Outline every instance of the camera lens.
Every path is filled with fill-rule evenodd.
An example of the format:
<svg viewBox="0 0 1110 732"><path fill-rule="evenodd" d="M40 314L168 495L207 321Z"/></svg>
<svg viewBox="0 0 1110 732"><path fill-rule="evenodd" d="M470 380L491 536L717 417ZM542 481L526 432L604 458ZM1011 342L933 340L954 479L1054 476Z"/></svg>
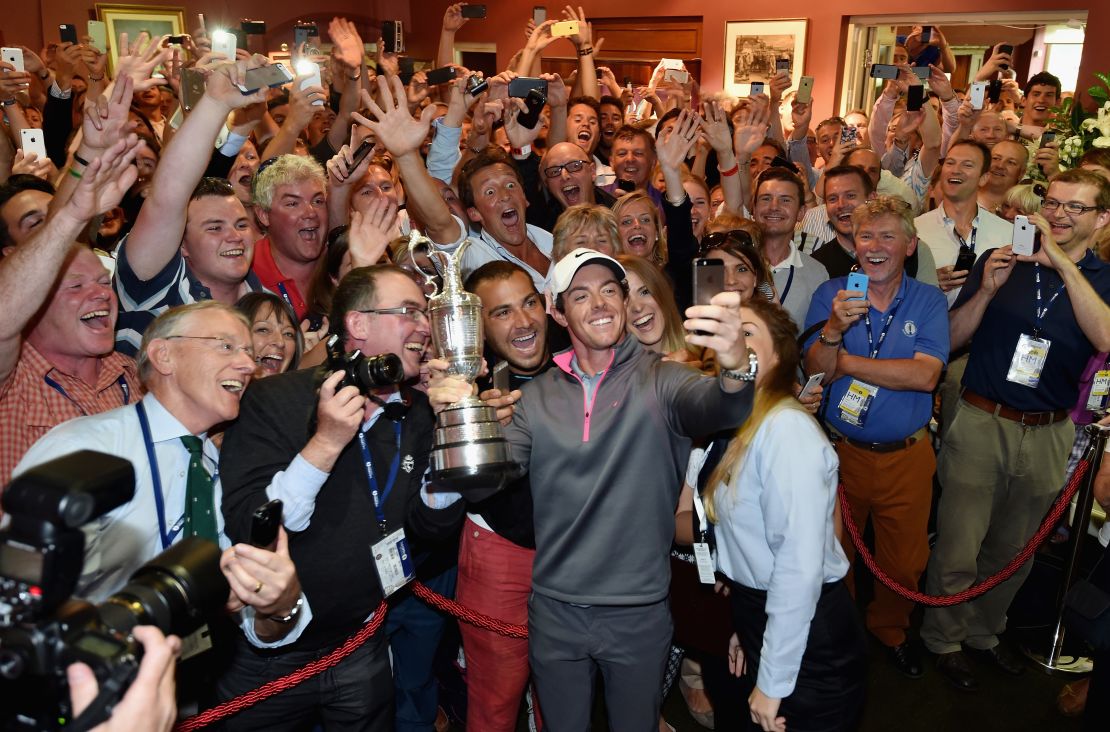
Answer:
<svg viewBox="0 0 1110 732"><path fill-rule="evenodd" d="M362 383L368 388L387 386L400 383L405 377L403 365L400 358L392 352L371 357L365 359L360 375Z"/></svg>
<svg viewBox="0 0 1110 732"><path fill-rule="evenodd" d="M166 634L186 636L204 623L206 618L218 614L228 599L229 586L219 566L221 551L215 543L198 537L188 537L156 557L136 571L129 583L97 609L106 626L126 634L136 625L149 624L157 626Z"/></svg>

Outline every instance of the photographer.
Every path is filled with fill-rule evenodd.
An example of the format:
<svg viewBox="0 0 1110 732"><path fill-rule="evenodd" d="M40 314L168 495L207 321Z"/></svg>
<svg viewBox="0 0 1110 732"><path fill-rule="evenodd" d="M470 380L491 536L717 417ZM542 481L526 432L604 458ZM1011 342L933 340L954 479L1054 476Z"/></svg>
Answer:
<svg viewBox="0 0 1110 732"><path fill-rule="evenodd" d="M387 630L392 632L392 675L383 632L377 634L335 667L287 692L256 705L231 721L231 728L290 729L317 715L326 725L359 730L393 730L394 682L398 690L398 724L429 728L436 716L436 691L430 668L444 621L403 589L393 594L379 582L380 572L390 568L376 564L370 547L402 530L421 581L441 594L453 593L455 544L465 509L461 503L439 511L421 501L422 481L428 463L434 424L426 395L384 377L370 383L341 385L347 371L332 372L326 368L277 375L254 384L246 394L240 419L228 430L221 470L227 493L224 509L231 536L246 535L252 512L265 501L280 497L285 503L285 526L291 531L290 550L314 603L315 622L298 641L277 653L247 653L254 676L221 685L220 696L230 698L289 672L331 651L365 623L386 595L392 595ZM370 357L393 354L401 360L404 379L417 378L430 331L423 291L405 271L389 264L353 269L340 283L333 297L331 324L344 351L358 350Z"/></svg>

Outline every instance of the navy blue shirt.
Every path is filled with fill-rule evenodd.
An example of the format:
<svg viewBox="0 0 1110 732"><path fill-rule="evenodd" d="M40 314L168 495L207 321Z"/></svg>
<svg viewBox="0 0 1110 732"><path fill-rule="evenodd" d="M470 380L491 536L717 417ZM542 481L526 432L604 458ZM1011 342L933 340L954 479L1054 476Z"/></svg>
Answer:
<svg viewBox="0 0 1110 732"><path fill-rule="evenodd" d="M881 311L872 305L869 313L872 344L879 346L878 359L912 359L918 352L947 363L950 346L946 298L936 286L924 284L903 274L899 288L887 311ZM879 387L865 417L863 428L842 420L838 406L855 377L841 376L825 388L827 400L826 423L845 436L867 442L894 442L908 437L928 423L933 409L931 392L900 390ZM837 292L846 288L846 276L824 282L814 293L806 319L806 329L828 318ZM866 320L860 319L844 332L842 348L851 355L867 357L870 353ZM893 316L885 339L879 344L880 335L891 312ZM806 350L817 337L816 333L805 344Z"/></svg>
<svg viewBox="0 0 1110 732"><path fill-rule="evenodd" d="M1034 335L1036 330L1035 264L1018 261L1006 282L992 298L972 339L969 358L963 381L963 386L989 399L1023 411L1049 411L1074 407L1079 397L1080 377L1095 349L1077 323L1066 288L1062 290L1040 324L1040 335L1051 342L1038 387L1032 388L1005 380L1021 334ZM1110 267L1089 250L1077 265L1099 295L1105 300L1110 300ZM981 255L953 307L960 308L979 289L985 262L993 249ZM1061 276L1050 267L1040 266L1042 305L1063 286Z"/></svg>

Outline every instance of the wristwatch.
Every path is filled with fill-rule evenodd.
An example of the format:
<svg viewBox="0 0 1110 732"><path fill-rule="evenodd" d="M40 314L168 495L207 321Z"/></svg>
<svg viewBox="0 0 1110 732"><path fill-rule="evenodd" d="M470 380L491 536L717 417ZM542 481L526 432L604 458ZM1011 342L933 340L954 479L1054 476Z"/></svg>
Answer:
<svg viewBox="0 0 1110 732"><path fill-rule="evenodd" d="M303 595L298 598L296 603L286 616L273 615L265 617L265 619L281 624L288 624L292 622L297 618L301 611L304 598Z"/></svg>
<svg viewBox="0 0 1110 732"><path fill-rule="evenodd" d="M827 339L825 335L823 330L819 332L818 339L821 344L825 346L832 347L838 347L842 344L843 338L834 341Z"/></svg>
<svg viewBox="0 0 1110 732"><path fill-rule="evenodd" d="M731 370L723 369L719 372L721 377L740 381L751 382L755 380L759 365L757 357L751 347L747 347L748 359L748 366L747 370Z"/></svg>

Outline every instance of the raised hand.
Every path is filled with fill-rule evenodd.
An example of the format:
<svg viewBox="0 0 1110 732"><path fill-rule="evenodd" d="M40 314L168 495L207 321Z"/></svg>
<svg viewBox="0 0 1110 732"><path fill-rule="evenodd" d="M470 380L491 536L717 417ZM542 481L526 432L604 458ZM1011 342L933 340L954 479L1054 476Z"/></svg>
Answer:
<svg viewBox="0 0 1110 732"><path fill-rule="evenodd" d="M129 43L128 33L120 33L120 53L116 68L117 78L128 75L134 80L136 91L142 91L167 83L164 79L152 78L152 74L155 68L167 62L171 58L172 50L162 45L168 36L162 36L154 40L143 31L134 43Z"/></svg>
<svg viewBox="0 0 1110 732"><path fill-rule="evenodd" d="M353 22L346 19L336 17L329 23L328 34L334 43L333 54L337 60L349 67L356 70L361 67L364 56L364 44Z"/></svg>
<svg viewBox="0 0 1110 732"><path fill-rule="evenodd" d="M351 117L358 123L371 129L375 134L378 141L396 158L417 153L427 136L435 110L434 106L429 105L423 109L419 118L414 118L407 108L405 88L397 77L391 77L388 81L380 76L377 80L381 105L374 101L364 89L361 93L363 106L369 109L373 119L368 119L355 111Z"/></svg>
<svg viewBox="0 0 1110 732"><path fill-rule="evenodd" d="M567 5L563 11L564 20L569 21L578 21L579 25L579 30L578 34L569 36L569 40L579 49L592 48L592 28L591 24L587 22L583 8L580 5L576 10L572 5Z"/></svg>
<svg viewBox="0 0 1110 732"><path fill-rule="evenodd" d="M519 115L528 109L523 99L511 98L503 101L504 105L503 120L505 132L512 147L521 148L531 145L538 136L542 126L538 123L532 128L528 128L521 125L518 120Z"/></svg>
<svg viewBox="0 0 1110 732"><path fill-rule="evenodd" d="M298 75L291 86L289 94L289 111L286 118L286 123L297 129L304 129L310 124L316 112L323 107L313 102L326 103L327 93L323 87L314 85L303 88L299 85L307 77Z"/></svg>
<svg viewBox="0 0 1110 732"><path fill-rule="evenodd" d="M462 16L462 8L465 3L456 3L447 7L444 13L442 24L442 30L446 32L453 33L459 30L469 20Z"/></svg>
<svg viewBox="0 0 1110 732"><path fill-rule="evenodd" d="M9 101L16 98L19 94L27 92L33 77L30 72L22 72L16 71L13 65L0 61L0 101Z"/></svg>
<svg viewBox="0 0 1110 732"><path fill-rule="evenodd" d="M703 104L703 114L701 126L707 141L715 151L728 151L732 150L733 143L728 124L727 116L718 103L710 101Z"/></svg>
<svg viewBox="0 0 1110 732"><path fill-rule="evenodd" d="M40 158L33 152L28 153L20 149L16 151L11 170L12 175L24 174L31 175L47 181L52 181L58 170L48 157Z"/></svg>
<svg viewBox="0 0 1110 732"><path fill-rule="evenodd" d="M351 211L351 220L348 232L349 249L352 267L370 266L379 262L396 234L397 204L384 197L378 197L372 201L365 211Z"/></svg>
<svg viewBox="0 0 1110 732"><path fill-rule="evenodd" d="M552 108L566 106L569 101L569 89L561 77L557 74L552 74L544 73L540 77L548 82L547 102Z"/></svg>
<svg viewBox="0 0 1110 732"><path fill-rule="evenodd" d="M929 64L930 74L928 78L929 89L937 94L941 101L948 101L956 96L950 81L941 68L935 65Z"/></svg>
<svg viewBox="0 0 1110 732"><path fill-rule="evenodd" d="M770 109L761 105L749 105L745 110L740 112L737 117L733 135L733 144L737 156L747 161L763 143L767 134L770 118Z"/></svg>
<svg viewBox="0 0 1110 732"><path fill-rule="evenodd" d="M137 179L139 171L133 164L139 146L144 144L133 134L127 138L118 141L98 157L90 161L66 206L70 213L77 218L87 220L116 207Z"/></svg>
<svg viewBox="0 0 1110 732"><path fill-rule="evenodd" d="M95 99L86 101L82 126L82 149L95 155L111 147L123 138L129 119L129 112L134 90L134 82L131 76L126 74L120 76L113 88L110 100L102 96ZM82 156L89 160L88 155Z"/></svg>
<svg viewBox="0 0 1110 732"><path fill-rule="evenodd" d="M270 61L267 57L257 54L246 59L238 60L234 63L224 63L214 68L207 78L204 97L223 105L228 111L247 106L251 104L266 101L269 89L263 88L251 94L244 94L237 84L243 83L247 71L269 65ZM298 91L295 84L293 94Z"/></svg>
<svg viewBox="0 0 1110 732"><path fill-rule="evenodd" d="M427 82L427 77L425 72L421 71L414 73L406 89L406 97L410 108L414 108L421 104L428 96L430 91Z"/></svg>
<svg viewBox="0 0 1110 732"><path fill-rule="evenodd" d="M675 125L667 136L658 142L656 152L659 163L664 168L677 169L686 159L697 140L700 123L700 118L690 110L684 109L680 114Z"/></svg>
<svg viewBox="0 0 1110 732"><path fill-rule="evenodd" d="M791 104L791 122L792 126L791 139L797 140L804 139L808 133L812 119L813 111L811 103L804 103L794 100Z"/></svg>

